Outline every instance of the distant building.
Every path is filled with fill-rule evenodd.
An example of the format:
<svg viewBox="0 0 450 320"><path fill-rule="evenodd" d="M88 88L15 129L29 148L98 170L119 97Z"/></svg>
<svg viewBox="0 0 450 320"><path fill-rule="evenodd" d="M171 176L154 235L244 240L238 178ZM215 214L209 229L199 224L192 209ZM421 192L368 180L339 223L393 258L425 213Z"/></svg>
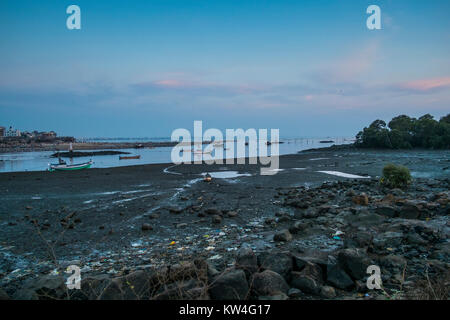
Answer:
<svg viewBox="0 0 450 320"><path fill-rule="evenodd" d="M3 137L5 134L6 128L1 126L0 127L0 137Z"/></svg>
<svg viewBox="0 0 450 320"><path fill-rule="evenodd" d="M6 132L5 136L8 137L20 137L20 135L21 135L19 130L15 129L14 130L12 126L10 126L8 130Z"/></svg>
<svg viewBox="0 0 450 320"><path fill-rule="evenodd" d="M48 132L39 132L36 136L37 140L40 141L46 142L50 142L55 140L57 136L56 132L52 131Z"/></svg>

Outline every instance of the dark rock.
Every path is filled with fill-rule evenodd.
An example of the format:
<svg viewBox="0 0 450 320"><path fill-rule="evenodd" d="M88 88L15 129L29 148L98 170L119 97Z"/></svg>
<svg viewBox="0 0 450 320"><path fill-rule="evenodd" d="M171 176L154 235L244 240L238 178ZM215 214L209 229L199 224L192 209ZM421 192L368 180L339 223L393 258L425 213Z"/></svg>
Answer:
<svg viewBox="0 0 450 320"><path fill-rule="evenodd" d="M227 211L227 216L230 217L235 217L239 214L235 211L229 211L228 213Z"/></svg>
<svg viewBox="0 0 450 320"><path fill-rule="evenodd" d="M33 300L40 299L44 300L53 299L67 299L69 291L65 283L64 277L60 276L49 275L45 275L36 279L32 279L27 282L24 287L16 293L13 297L13 299L18 300L29 300L29 299Z"/></svg>
<svg viewBox="0 0 450 320"><path fill-rule="evenodd" d="M296 288L290 288L288 292L288 296L295 299L298 298L302 297L302 291Z"/></svg>
<svg viewBox="0 0 450 320"><path fill-rule="evenodd" d="M381 205L383 206L378 206L375 210L376 213L381 215L393 218L393 217L397 216L398 212L397 211L394 207L387 205Z"/></svg>
<svg viewBox="0 0 450 320"><path fill-rule="evenodd" d="M183 210L183 208L175 206L173 207L169 207L168 209L170 213L175 214L180 214Z"/></svg>
<svg viewBox="0 0 450 320"><path fill-rule="evenodd" d="M216 277L212 282L210 286L209 293L212 299L217 300L233 300L237 299L242 300L246 298L249 292L249 288L247 280L245 274L243 270L232 270Z"/></svg>
<svg viewBox="0 0 450 320"><path fill-rule="evenodd" d="M263 272L254 274L250 283L253 290L257 296L269 296L276 293L281 292L287 294L289 287L283 277L277 273L270 270L266 270Z"/></svg>
<svg viewBox="0 0 450 320"><path fill-rule="evenodd" d="M319 293L321 287L317 280L307 275L302 274L302 272L297 272L293 271L292 274L291 286L299 289L303 292L311 294L315 294L315 295Z"/></svg>
<svg viewBox="0 0 450 320"><path fill-rule="evenodd" d="M355 287L357 292L362 293L366 293L368 290L367 283L365 281L357 280L355 282Z"/></svg>
<svg viewBox="0 0 450 320"><path fill-rule="evenodd" d="M328 263L328 254L325 252L317 250L310 250L309 252L299 255L301 254L294 254L293 256L294 266L294 270L299 271L304 270L305 266L312 263L313 264L319 265L322 269L322 271L325 271Z"/></svg>
<svg viewBox="0 0 450 320"><path fill-rule="evenodd" d="M0 300L10 300L10 298L6 292L2 289L0 287Z"/></svg>
<svg viewBox="0 0 450 320"><path fill-rule="evenodd" d="M291 274L291 287L297 288L306 293L313 294L319 294L321 287L323 283L323 276L321 267L308 261L301 272L293 271Z"/></svg>
<svg viewBox="0 0 450 320"><path fill-rule="evenodd" d="M346 271L346 273L356 280L360 280L367 276L366 270L368 266L372 264L370 259L366 253L363 249L354 248L345 249L340 251L338 255L338 262L341 268Z"/></svg>
<svg viewBox="0 0 450 320"><path fill-rule="evenodd" d="M380 258L380 265L385 268L389 269L393 269L398 271L403 269L407 264L407 260L402 256L396 255L392 255L392 254Z"/></svg>
<svg viewBox="0 0 450 320"><path fill-rule="evenodd" d="M288 300L289 298L289 296L282 292L280 292L276 294L275 293L271 295L267 296L262 296L258 297L258 300L274 300L278 301L283 300Z"/></svg>
<svg viewBox="0 0 450 320"><path fill-rule="evenodd" d="M257 257L251 248L247 246L242 246L239 250L237 254L236 263L236 268L238 269L242 269L246 273L247 277L254 273L258 270L258 266Z"/></svg>
<svg viewBox="0 0 450 320"><path fill-rule="evenodd" d="M153 230L153 228L150 224L144 223L141 228L144 232L145 231Z"/></svg>
<svg viewBox="0 0 450 320"><path fill-rule="evenodd" d="M308 208L305 212L302 213L302 218L310 219L317 218L319 215L319 211L315 209L311 208Z"/></svg>
<svg viewBox="0 0 450 320"><path fill-rule="evenodd" d="M212 222L216 224L220 224L222 221L222 217L219 215L214 215L212 218Z"/></svg>
<svg viewBox="0 0 450 320"><path fill-rule="evenodd" d="M414 245L427 245L428 243L428 241L424 240L419 234L415 233L409 233L406 237L407 242Z"/></svg>
<svg viewBox="0 0 450 320"><path fill-rule="evenodd" d="M376 234L373 239L373 244L376 250L384 250L388 247L399 247L401 244L403 240L403 234L400 232L396 232L388 231L380 234Z"/></svg>
<svg viewBox="0 0 450 320"><path fill-rule="evenodd" d="M334 288L330 286L322 286L320 291L320 295L324 298L331 299L335 297L336 297L336 293Z"/></svg>
<svg viewBox="0 0 450 320"><path fill-rule="evenodd" d="M399 212L399 217L405 219L419 219L421 214L421 211L417 205L413 204L404 204L401 208Z"/></svg>
<svg viewBox="0 0 450 320"><path fill-rule="evenodd" d="M350 276L342 269L337 265L329 265L327 268L327 282L336 287L340 289L348 290L352 288L354 284Z"/></svg>
<svg viewBox="0 0 450 320"><path fill-rule="evenodd" d="M344 247L349 248L366 248L372 245L373 237L372 233L361 231L354 234L345 238L344 241Z"/></svg>
<svg viewBox="0 0 450 320"><path fill-rule="evenodd" d="M364 194L353 196L352 198L352 202L357 205L360 205L367 206L369 202L367 195L363 193Z"/></svg>
<svg viewBox="0 0 450 320"><path fill-rule="evenodd" d="M219 210L215 208L207 208L209 209L205 209L205 213L209 215L222 215L222 212Z"/></svg>
<svg viewBox="0 0 450 320"><path fill-rule="evenodd" d="M289 230L290 233L295 234L299 233L303 231L308 228L310 224L305 222L300 221L296 221L293 226L290 227Z"/></svg>
<svg viewBox="0 0 450 320"><path fill-rule="evenodd" d="M274 235L274 241L282 241L287 242L292 240L292 236L289 230L285 229Z"/></svg>
<svg viewBox="0 0 450 320"><path fill-rule="evenodd" d="M290 274L293 268L293 262L292 258L290 254L280 253L263 253L258 256L258 262L262 269L266 270L270 270L282 275L285 280L289 282Z"/></svg>

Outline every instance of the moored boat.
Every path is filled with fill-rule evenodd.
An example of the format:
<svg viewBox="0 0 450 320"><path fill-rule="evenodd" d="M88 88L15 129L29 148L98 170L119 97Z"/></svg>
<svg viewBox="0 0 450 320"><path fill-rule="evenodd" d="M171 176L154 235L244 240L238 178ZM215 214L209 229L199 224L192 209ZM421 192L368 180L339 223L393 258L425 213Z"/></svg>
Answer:
<svg viewBox="0 0 450 320"><path fill-rule="evenodd" d="M137 156L119 156L119 160L123 160L136 159L140 159L141 156L139 155L135 155Z"/></svg>
<svg viewBox="0 0 450 320"><path fill-rule="evenodd" d="M57 164L49 164L49 171L67 171L80 170L90 168L93 163L92 159L88 162L77 164L68 164L64 162Z"/></svg>

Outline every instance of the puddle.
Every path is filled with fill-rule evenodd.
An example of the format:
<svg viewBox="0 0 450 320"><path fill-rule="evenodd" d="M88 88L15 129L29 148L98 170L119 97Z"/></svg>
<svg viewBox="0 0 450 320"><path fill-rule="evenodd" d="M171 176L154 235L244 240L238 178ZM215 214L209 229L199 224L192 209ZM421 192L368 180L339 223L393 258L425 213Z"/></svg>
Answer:
<svg viewBox="0 0 450 320"><path fill-rule="evenodd" d="M350 178L362 178L366 179L371 177L369 176L363 176L351 174L341 172L337 171L316 171L318 172L333 175L341 177Z"/></svg>
<svg viewBox="0 0 450 320"><path fill-rule="evenodd" d="M239 177L246 176L251 176L251 174L247 173L243 173L241 174L236 171L221 171L217 172L208 172L211 176L213 178L217 178L226 179ZM205 174L207 173L202 173L203 176L207 175Z"/></svg>

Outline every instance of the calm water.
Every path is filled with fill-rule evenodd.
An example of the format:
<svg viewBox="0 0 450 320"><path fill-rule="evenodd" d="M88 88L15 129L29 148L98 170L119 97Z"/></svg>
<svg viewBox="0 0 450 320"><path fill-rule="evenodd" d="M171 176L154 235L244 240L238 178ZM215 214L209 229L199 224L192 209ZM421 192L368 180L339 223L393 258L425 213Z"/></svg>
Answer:
<svg viewBox="0 0 450 320"><path fill-rule="evenodd" d="M119 151L129 152L133 155L141 155L141 159L125 160L119 160L119 155L87 157L80 157L72 159L72 163L79 163L86 162L93 158L94 164L91 168L102 168L123 166L149 164L160 163L171 163L171 155L172 147L160 147L162 148L144 149L122 149ZM18 153L0 154L0 172L37 171L47 170L49 163L57 163L57 159L49 157L55 152L51 151L41 151L39 152L28 152ZM313 139L300 138L296 139L282 139L283 144L279 144L279 151L280 155L287 154L293 154L306 149L331 146L333 144L343 144L353 142L348 138L317 138ZM319 143L320 140L334 140L334 143ZM225 159L227 150L223 150ZM69 164L70 159L64 158ZM270 148L268 150L270 156Z"/></svg>

